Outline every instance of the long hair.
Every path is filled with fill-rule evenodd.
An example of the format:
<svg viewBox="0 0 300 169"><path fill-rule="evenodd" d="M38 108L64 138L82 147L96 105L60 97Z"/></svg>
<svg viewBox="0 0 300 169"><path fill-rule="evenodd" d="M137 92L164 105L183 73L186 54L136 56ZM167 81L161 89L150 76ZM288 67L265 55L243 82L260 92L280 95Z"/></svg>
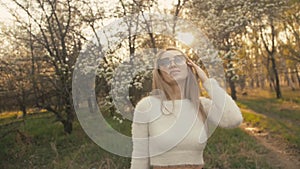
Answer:
<svg viewBox="0 0 300 169"><path fill-rule="evenodd" d="M153 72L152 89L154 93L160 97L161 101L161 108L165 108L167 111L172 112L174 108L174 100L170 99L174 97L172 97L173 92L169 84L165 81L159 68L157 63L160 58L165 52L173 50L179 51L183 56L186 56L182 51L176 48L172 47L169 47L164 50L158 53L156 59L154 68ZM191 66L187 66L188 70L188 74L186 79L185 82L185 86L187 86L190 88L185 87L184 92L185 97L191 101L194 106L197 111L198 109L198 115L202 118L204 125L207 118L207 115L205 114L204 109L201 103L199 98L200 96L200 91L199 84L197 78L197 77L193 71L190 67ZM172 100L173 104L173 108L172 111L169 110L164 107L163 103L163 99ZM162 112L163 114L163 110L161 110Z"/></svg>

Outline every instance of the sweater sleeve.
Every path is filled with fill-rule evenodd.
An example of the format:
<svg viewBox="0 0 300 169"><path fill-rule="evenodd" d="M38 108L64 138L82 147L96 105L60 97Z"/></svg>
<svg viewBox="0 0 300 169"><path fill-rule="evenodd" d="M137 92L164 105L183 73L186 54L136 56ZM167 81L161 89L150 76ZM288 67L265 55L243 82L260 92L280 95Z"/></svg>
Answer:
<svg viewBox="0 0 300 169"><path fill-rule="evenodd" d="M203 86L206 90L210 98L210 99L202 97L200 98L201 102L210 121L211 121L217 125L224 128L232 128L237 127L242 123L243 119L241 112L239 108L233 99L227 93L223 88L221 88L216 80L212 78L210 78L204 82Z"/></svg>
<svg viewBox="0 0 300 169"><path fill-rule="evenodd" d="M133 148L131 161L131 165L130 169L150 169L149 150L149 138L148 121L147 123L148 116L147 111L149 111L149 100L144 98L137 105L134 112L132 126L132 134Z"/></svg>

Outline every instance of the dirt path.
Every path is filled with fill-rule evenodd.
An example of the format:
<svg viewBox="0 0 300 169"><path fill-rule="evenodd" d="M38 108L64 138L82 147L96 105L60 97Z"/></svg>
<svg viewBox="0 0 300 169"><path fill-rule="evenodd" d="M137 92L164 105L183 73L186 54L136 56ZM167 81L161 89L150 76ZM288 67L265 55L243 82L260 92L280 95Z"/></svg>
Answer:
<svg viewBox="0 0 300 169"><path fill-rule="evenodd" d="M292 149L286 144L281 140L279 140L273 137L267 132L255 127L251 127L250 124L244 123L240 127L250 135L257 139L257 141L267 149L270 151L266 154L267 161L269 165L275 168L290 169L300 169L300 158L299 153ZM251 110L247 109L247 112L252 112L250 113L259 114Z"/></svg>

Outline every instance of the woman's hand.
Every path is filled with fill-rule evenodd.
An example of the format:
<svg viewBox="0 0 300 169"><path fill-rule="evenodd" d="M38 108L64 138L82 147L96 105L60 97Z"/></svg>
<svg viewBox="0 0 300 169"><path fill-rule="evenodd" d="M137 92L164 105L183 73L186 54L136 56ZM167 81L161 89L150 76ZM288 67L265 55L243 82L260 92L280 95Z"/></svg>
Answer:
<svg viewBox="0 0 300 169"><path fill-rule="evenodd" d="M202 83L204 83L208 78L206 74L200 67L201 66L199 66L192 61L191 59L187 58L187 65L195 69L196 72Z"/></svg>

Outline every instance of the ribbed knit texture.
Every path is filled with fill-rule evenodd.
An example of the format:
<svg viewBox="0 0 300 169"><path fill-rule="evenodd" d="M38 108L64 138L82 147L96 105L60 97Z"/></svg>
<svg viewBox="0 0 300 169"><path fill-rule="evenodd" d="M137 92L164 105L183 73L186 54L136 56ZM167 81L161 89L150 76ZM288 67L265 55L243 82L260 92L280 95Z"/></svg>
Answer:
<svg viewBox="0 0 300 169"><path fill-rule="evenodd" d="M133 147L131 165L131 169L148 169L152 166L164 166L188 164L204 164L203 157L203 151L206 145L207 135L203 127L204 125L202 120L197 114L190 100L187 99L170 101L163 101L163 107L161 107L161 101L157 98L153 96L149 96L144 98L137 104L132 125ZM215 79L210 78L203 83L203 86L206 90L210 98L199 97L201 102L210 122L225 128L231 128L239 126L243 120L240 110L236 104L228 94L220 87ZM171 113L165 109L174 110Z"/></svg>

